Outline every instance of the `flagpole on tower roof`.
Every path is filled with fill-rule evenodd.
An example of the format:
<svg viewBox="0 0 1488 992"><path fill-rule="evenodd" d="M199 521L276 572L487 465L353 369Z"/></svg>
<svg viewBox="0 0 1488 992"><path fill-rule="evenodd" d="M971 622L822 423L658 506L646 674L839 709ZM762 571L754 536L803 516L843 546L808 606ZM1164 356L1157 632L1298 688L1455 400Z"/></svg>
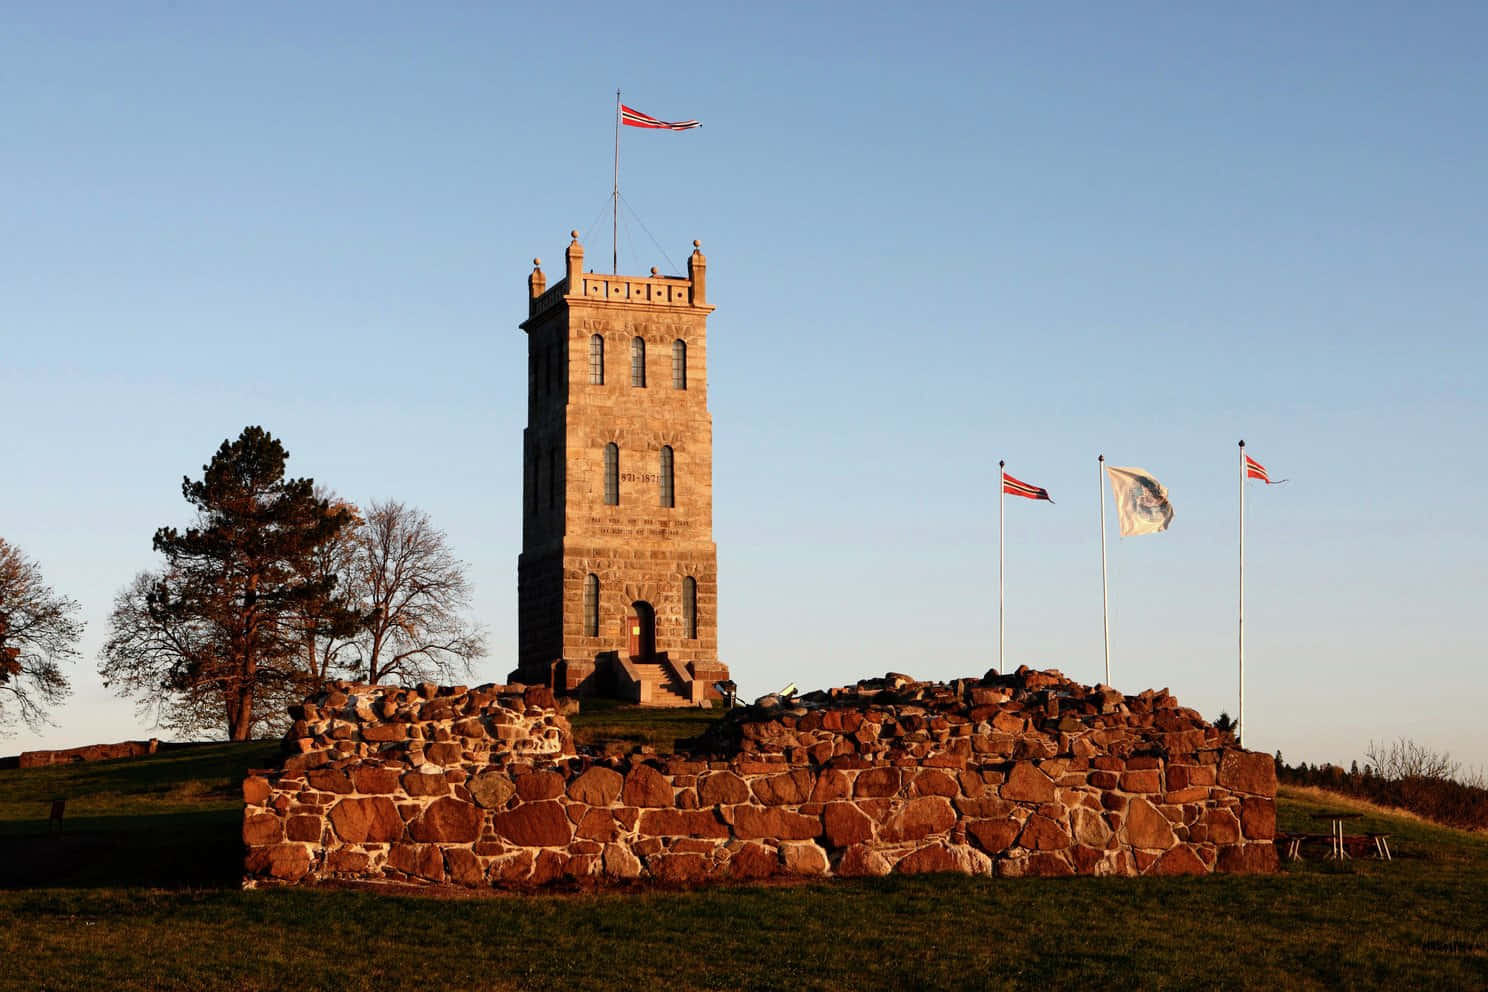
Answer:
<svg viewBox="0 0 1488 992"><path fill-rule="evenodd" d="M613 185L612 192L612 274L618 274L618 166L620 131L622 110L621 97L621 91L617 87L616 94L615 128Z"/></svg>

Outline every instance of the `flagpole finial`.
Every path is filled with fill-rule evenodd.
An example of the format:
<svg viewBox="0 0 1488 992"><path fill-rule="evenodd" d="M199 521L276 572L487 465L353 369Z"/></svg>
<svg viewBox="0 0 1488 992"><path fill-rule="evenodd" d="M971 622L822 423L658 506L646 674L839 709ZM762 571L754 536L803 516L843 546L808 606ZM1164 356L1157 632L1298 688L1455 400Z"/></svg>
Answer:
<svg viewBox="0 0 1488 992"><path fill-rule="evenodd" d="M999 467L1001 468L1005 467L1005 460L1000 460L999 463Z"/></svg>
<svg viewBox="0 0 1488 992"><path fill-rule="evenodd" d="M1103 464L1104 459L1104 455L1102 455L1104 454L1098 455L1098 462L1102 462Z"/></svg>
<svg viewBox="0 0 1488 992"><path fill-rule="evenodd" d="M1244 448L1245 446L1245 442L1242 438L1239 442L1239 446L1240 448Z"/></svg>

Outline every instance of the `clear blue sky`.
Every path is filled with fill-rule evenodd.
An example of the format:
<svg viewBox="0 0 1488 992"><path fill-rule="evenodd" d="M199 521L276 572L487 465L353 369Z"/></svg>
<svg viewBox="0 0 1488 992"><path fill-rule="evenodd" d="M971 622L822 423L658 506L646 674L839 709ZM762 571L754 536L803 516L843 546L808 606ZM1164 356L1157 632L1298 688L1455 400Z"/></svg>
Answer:
<svg viewBox="0 0 1488 992"><path fill-rule="evenodd" d="M291 452L290 467L357 501L394 497L426 509L469 565L493 649L476 678L500 681L514 665L525 373L525 277L536 254L555 279L569 228L580 228L593 262L608 260L614 89L647 114L705 122L687 134L626 130L621 191L635 213L620 235L621 271L678 271L695 236L710 258L710 361L722 653L745 693L835 685L894 669L927 679L979 675L996 662L997 465L1052 491L1056 504L1009 501L1008 663L1057 668L1090 683L1102 678L1096 455L1149 469L1169 487L1178 513L1168 533L1110 542L1114 683L1125 691L1164 686L1210 717L1235 709L1237 439L1289 485L1249 490L1247 743L1312 761L1360 759L1369 743L1407 736L1474 766L1488 765L1485 711L1484 346L1488 8L1480 4L776 4L672 6L137 3L5 5L0 20L0 534L38 561L52 586L82 603L88 630L56 728L0 741L0 752L148 735L94 674L113 596L138 570L154 567L153 529L189 519L178 487L246 424L264 424Z"/></svg>

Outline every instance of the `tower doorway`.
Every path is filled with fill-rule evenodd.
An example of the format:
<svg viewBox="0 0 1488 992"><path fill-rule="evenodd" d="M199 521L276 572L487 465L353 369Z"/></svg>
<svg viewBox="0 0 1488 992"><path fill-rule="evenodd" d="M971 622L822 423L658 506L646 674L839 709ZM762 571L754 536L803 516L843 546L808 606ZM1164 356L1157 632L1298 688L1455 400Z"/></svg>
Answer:
<svg viewBox="0 0 1488 992"><path fill-rule="evenodd" d="M647 601L635 601L632 606L627 622L629 637L629 657L634 660L651 661L655 654L655 611Z"/></svg>

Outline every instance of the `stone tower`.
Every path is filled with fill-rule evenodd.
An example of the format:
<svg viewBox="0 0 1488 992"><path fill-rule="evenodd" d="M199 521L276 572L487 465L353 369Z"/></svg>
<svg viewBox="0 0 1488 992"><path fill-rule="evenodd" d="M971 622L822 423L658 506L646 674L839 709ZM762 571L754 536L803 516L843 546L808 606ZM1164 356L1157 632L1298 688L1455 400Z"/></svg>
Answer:
<svg viewBox="0 0 1488 992"><path fill-rule="evenodd" d="M697 704L719 696L712 684L729 676L717 659L716 547L712 540L711 419L707 406L706 320L713 307L706 302L706 260L695 241L686 276L622 276L584 272L584 250L575 231L566 252L566 276L549 289L538 259L529 278L529 316L521 325L528 342L528 414L523 447L523 542L518 564L519 666L510 679L576 695L609 695L655 705Z"/></svg>

